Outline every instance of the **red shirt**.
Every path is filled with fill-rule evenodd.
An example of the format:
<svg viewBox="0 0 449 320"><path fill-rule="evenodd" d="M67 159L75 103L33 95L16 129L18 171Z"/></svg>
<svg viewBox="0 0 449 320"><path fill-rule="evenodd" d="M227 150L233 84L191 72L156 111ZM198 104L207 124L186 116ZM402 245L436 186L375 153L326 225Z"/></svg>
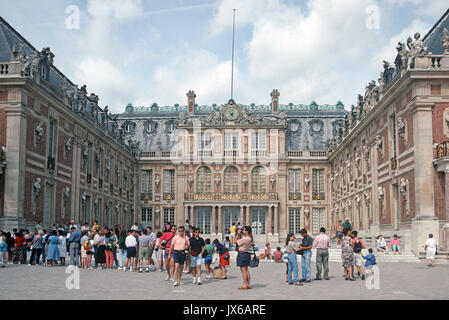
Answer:
<svg viewBox="0 0 449 320"><path fill-rule="evenodd" d="M17 237L16 235L16 238L14 240L15 247L22 247L24 242L27 240L22 236L23 237Z"/></svg>
<svg viewBox="0 0 449 320"><path fill-rule="evenodd" d="M161 242L165 240L166 241L165 246L165 251L167 251L168 253L173 237L175 236L172 232L168 232L164 234L160 237L160 240Z"/></svg>

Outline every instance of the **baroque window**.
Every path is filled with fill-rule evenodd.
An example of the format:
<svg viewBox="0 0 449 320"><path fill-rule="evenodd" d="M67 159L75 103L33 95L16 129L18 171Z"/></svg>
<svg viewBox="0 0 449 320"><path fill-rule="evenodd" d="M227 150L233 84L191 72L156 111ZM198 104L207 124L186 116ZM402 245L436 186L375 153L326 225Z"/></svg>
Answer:
<svg viewBox="0 0 449 320"><path fill-rule="evenodd" d="M203 166L198 169L196 177L196 183L197 193L207 193L212 191L211 181L212 179L212 173L210 168Z"/></svg>
<svg viewBox="0 0 449 320"><path fill-rule="evenodd" d="M312 172L312 200L325 200L324 181L324 169L313 169Z"/></svg>
<svg viewBox="0 0 449 320"><path fill-rule="evenodd" d="M267 191L267 176L265 168L261 167L256 167L252 170L251 177L251 189L253 193L266 193Z"/></svg>
<svg viewBox="0 0 449 320"><path fill-rule="evenodd" d="M289 187L289 200L300 200L301 198L301 170L299 169L289 169L288 171Z"/></svg>
<svg viewBox="0 0 449 320"><path fill-rule="evenodd" d="M289 208L288 225L289 229L289 233L298 234L300 233L300 220L301 208Z"/></svg>
<svg viewBox="0 0 449 320"><path fill-rule="evenodd" d="M232 166L225 168L224 175L224 192L227 193L238 193L239 191L239 173L237 168L233 166Z"/></svg>

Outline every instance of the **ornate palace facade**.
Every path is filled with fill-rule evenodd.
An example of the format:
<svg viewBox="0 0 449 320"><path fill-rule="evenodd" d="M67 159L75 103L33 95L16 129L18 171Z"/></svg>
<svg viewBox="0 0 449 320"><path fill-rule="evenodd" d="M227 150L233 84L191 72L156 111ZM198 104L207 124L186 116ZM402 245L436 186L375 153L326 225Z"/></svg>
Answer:
<svg viewBox="0 0 449 320"><path fill-rule="evenodd" d="M53 65L53 55L48 48L38 51L4 21L0 22L0 228L34 226L38 220L47 226L73 219L79 222L98 220L102 224L130 224L135 221L158 228L167 222L183 223L187 219L200 228L205 236L221 238L227 234L231 223L238 221L252 226L258 241L282 241L288 232L298 233L303 226L316 235L322 225L332 230L338 220L348 217L363 236L400 234L404 248L418 254L428 233L433 233L441 244L448 244L449 215L449 158L448 154L449 124L449 10L422 40L419 34L398 45L398 55L394 64L386 63L378 81L371 81L349 113L340 102L335 105L285 105L280 103L280 91L271 92L271 103L266 105L242 105L232 99L223 105L201 106L196 103L196 93L188 91L186 105L139 107L127 106L123 114L113 115L99 105L98 96L74 84Z"/></svg>

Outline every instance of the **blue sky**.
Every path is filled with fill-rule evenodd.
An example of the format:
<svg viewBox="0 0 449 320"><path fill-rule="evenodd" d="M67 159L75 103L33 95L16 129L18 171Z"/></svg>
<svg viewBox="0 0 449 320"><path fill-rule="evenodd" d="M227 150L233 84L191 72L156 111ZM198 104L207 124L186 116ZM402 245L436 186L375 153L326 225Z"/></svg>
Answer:
<svg viewBox="0 0 449 320"><path fill-rule="evenodd" d="M89 91L100 95L100 106L108 105L115 112L122 112L129 101L136 106L148 106L155 102L161 105L186 104L186 94L190 89L196 92L198 105L224 104L230 97L231 46L232 34L232 9L237 8L235 98L238 103L269 104L271 89L280 89L280 103L307 104L314 100L321 104L334 104L341 99L348 109L356 100L357 93L363 93L366 85L370 80L379 78L383 60L394 61L397 40L404 41L416 32L421 32L423 36L449 7L447 0L307 0L67 0L0 0L2 9L1 16L38 49L49 46L56 55L55 65L74 82L80 85L86 84ZM80 29L68 29L66 8L70 5L77 5L80 13ZM379 21L369 9L378 8ZM366 24L373 19L379 23Z"/></svg>

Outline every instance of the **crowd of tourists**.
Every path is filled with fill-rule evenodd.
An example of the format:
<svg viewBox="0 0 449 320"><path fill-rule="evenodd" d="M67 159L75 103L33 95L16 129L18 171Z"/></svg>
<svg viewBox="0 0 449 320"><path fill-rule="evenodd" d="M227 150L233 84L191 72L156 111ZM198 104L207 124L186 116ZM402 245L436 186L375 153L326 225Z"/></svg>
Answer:
<svg viewBox="0 0 449 320"><path fill-rule="evenodd" d="M179 226L168 223L155 234L150 226L145 228L135 223L128 231L117 224L113 229L107 226L100 227L96 220L91 227L86 223L79 227L75 221L46 230L37 224L34 232L14 229L12 233L0 231L0 266L5 267L7 263L13 264L43 265L47 267L64 266L66 262L66 256L70 256L70 264L86 269L117 269L121 271L140 272L148 272L153 271L166 272L166 281L172 281L174 286L182 285L182 274L191 273L193 277L192 283L202 285L202 265L205 265L205 279L209 280L212 276L219 279L227 279L227 268L230 264L230 250L237 251L236 265L240 268L242 276L242 285L239 290L251 289L251 279L249 268L256 258L255 253L258 249L254 242L251 227L233 223L229 229L230 235L222 243L217 239L203 239L200 235L200 229L192 226L187 219L186 224ZM286 281L291 285L301 286L311 282L311 267L312 249L316 249L316 280L329 280L329 251L332 240L326 233L326 228L320 228L320 234L313 239L304 228L300 232L302 239L296 243L294 233L288 233L283 252L280 247L272 254L269 242L258 258L286 264ZM348 218L344 223L338 222L335 233L340 248L345 280L356 281L354 276L355 270L361 279L365 280L365 274L371 274L376 261L373 249L369 247L367 256L361 254L366 245L358 236L358 232L353 229ZM434 266L437 244L431 233L425 245L429 266ZM388 247L383 236L378 235L376 245L376 251L388 253ZM390 242L391 251L400 254L400 242L396 234ZM301 280L299 277L298 254L301 258ZM215 262L217 267L211 268Z"/></svg>
<svg viewBox="0 0 449 320"><path fill-rule="evenodd" d="M182 285L182 273L192 273L194 284L202 285L201 272L201 265L205 265L206 279L214 278L227 279L227 272L226 267L230 265L230 251L234 245L237 252L237 266L241 269L243 284L239 290L251 289L250 274L248 269L250 262L250 248L255 248L251 227L233 223L231 236L232 240L228 238L222 243L217 239L203 239L200 235L200 229L192 226L187 219L185 224L179 227L171 223L167 223L162 230L155 234L150 226L145 228L135 223L129 230L123 229L118 224L113 228L106 226L100 227L96 220L91 227L86 223L79 227L75 221L46 230L38 223L35 228L35 232L30 232L25 229L18 230L14 228L12 233L0 231L0 261L2 268L9 264L26 264L30 266L42 264L47 267L66 266L66 257L70 257L70 264L86 269L117 269L121 271L148 272L153 271L166 272L166 281L172 281L174 286ZM214 263L218 264L214 271L211 266Z"/></svg>

